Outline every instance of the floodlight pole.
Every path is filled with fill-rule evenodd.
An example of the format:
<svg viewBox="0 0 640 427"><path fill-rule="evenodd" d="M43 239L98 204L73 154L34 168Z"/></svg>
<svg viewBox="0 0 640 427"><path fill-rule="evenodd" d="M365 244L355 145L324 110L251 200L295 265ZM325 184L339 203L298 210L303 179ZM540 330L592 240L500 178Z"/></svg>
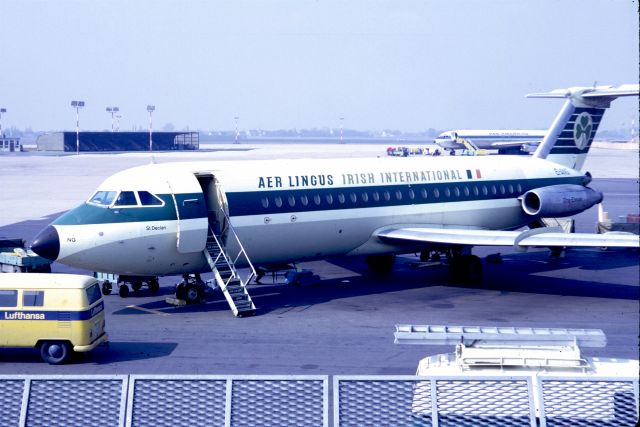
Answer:
<svg viewBox="0 0 640 427"><path fill-rule="evenodd" d="M79 155L79 109L83 108L86 102L82 101L73 100L72 102L71 100L71 106L76 109L76 132L77 136L76 141L76 145L77 155Z"/></svg>
<svg viewBox="0 0 640 427"><path fill-rule="evenodd" d="M4 134L2 132L2 127L1 123L2 113L6 113L7 112L6 108L0 108L0 138L4 137Z"/></svg>
<svg viewBox="0 0 640 427"><path fill-rule="evenodd" d="M239 117L237 116L234 117L235 123L235 144L238 144L238 138L239 134L238 127L238 123Z"/></svg>
<svg viewBox="0 0 640 427"><path fill-rule="evenodd" d="M113 134L114 130L114 114L118 112L119 111L119 107L115 106L113 107L106 107L106 112L110 113L111 115L111 131Z"/></svg>
<svg viewBox="0 0 640 427"><path fill-rule="evenodd" d="M152 114L155 109L155 105L147 105L147 110L149 113L149 150L152 151L153 144L152 143Z"/></svg>

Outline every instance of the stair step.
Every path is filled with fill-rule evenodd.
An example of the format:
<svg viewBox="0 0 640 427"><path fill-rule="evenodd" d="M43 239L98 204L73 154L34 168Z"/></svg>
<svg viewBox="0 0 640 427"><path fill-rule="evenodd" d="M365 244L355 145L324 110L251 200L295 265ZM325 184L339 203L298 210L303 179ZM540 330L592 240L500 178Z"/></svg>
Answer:
<svg viewBox="0 0 640 427"><path fill-rule="evenodd" d="M236 304L236 308L239 312L244 311L248 311L253 309L251 302L245 302L247 303Z"/></svg>

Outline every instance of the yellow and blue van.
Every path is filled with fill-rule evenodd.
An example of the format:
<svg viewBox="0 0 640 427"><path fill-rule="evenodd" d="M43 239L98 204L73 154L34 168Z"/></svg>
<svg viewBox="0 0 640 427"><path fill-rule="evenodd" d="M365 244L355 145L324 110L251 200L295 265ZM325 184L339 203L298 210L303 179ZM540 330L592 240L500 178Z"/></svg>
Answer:
<svg viewBox="0 0 640 427"><path fill-rule="evenodd" d="M51 364L65 363L74 352L88 352L109 339L105 331L104 302L99 283L95 278L88 276L65 274L26 273L0 273L0 347L34 347L38 349L43 360Z"/></svg>

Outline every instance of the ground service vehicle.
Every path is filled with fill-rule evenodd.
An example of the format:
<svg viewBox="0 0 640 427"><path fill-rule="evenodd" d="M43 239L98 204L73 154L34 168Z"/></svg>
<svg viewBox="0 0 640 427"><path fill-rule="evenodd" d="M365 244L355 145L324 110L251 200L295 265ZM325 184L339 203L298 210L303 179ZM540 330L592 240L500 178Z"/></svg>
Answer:
<svg viewBox="0 0 640 427"><path fill-rule="evenodd" d="M43 360L51 364L60 364L66 362L74 352L88 352L109 339L105 331L105 322L103 297L97 280L88 276L64 274L24 273L0 274L0 347L34 347L39 350Z"/></svg>

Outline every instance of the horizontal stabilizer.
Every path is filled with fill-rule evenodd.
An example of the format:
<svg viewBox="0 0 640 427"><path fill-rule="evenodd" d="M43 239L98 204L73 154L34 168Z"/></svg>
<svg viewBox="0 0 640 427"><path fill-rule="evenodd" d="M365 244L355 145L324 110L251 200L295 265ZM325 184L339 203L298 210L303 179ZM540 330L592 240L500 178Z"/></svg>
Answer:
<svg viewBox="0 0 640 427"><path fill-rule="evenodd" d="M565 89L557 89L549 92L528 94L526 97L531 98L568 98L573 94L579 94L580 97L589 99L590 98L613 97L613 98L625 96L638 96L640 91L640 85L636 84L624 84L616 87L612 86L598 86L590 88L581 87L577 87Z"/></svg>

